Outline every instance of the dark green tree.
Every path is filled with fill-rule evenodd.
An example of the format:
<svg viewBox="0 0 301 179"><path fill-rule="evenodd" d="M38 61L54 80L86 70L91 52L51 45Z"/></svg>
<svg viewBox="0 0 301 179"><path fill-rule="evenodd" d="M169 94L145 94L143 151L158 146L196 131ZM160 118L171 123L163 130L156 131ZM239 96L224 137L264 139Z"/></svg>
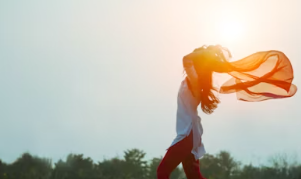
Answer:
<svg viewBox="0 0 301 179"><path fill-rule="evenodd" d="M154 158L150 161L149 168L149 179L157 179L157 169L162 159L163 158Z"/></svg>
<svg viewBox="0 0 301 179"><path fill-rule="evenodd" d="M103 162L99 162L97 166L99 173L100 178L103 179L126 179L128 174L126 173L125 169L125 165L126 165L124 160L120 159L119 159L115 157L109 160L104 160Z"/></svg>
<svg viewBox="0 0 301 179"><path fill-rule="evenodd" d="M45 158L41 158L33 156L28 153L25 153L13 163L5 167L5 170L2 175L9 179L21 179L19 178L26 179L34 179L32 178L41 179L49 179L52 171L52 165L51 160Z"/></svg>
<svg viewBox="0 0 301 179"><path fill-rule="evenodd" d="M200 168L202 173L206 178L211 179L231 179L233 176L238 175L239 169L240 164L231 157L229 153L225 151L222 151L215 156L208 154L204 155L204 156L200 161Z"/></svg>
<svg viewBox="0 0 301 179"><path fill-rule="evenodd" d="M234 177L233 175L233 179L252 179L260 177L261 173L260 168L252 166L252 164L248 165L245 165Z"/></svg>
<svg viewBox="0 0 301 179"><path fill-rule="evenodd" d="M69 154L65 162L61 160L59 160L56 164L55 162L55 167L52 173L51 179L94 179L99 178L98 174L99 174L96 169L97 168L93 163L92 159L88 157L89 158L84 158L82 153L78 155L74 154Z"/></svg>
<svg viewBox="0 0 301 179"><path fill-rule="evenodd" d="M7 164L3 162L2 161L0 158L0 179L6 179L7 177Z"/></svg>
<svg viewBox="0 0 301 179"><path fill-rule="evenodd" d="M125 166L124 167L128 179L147 179L148 177L148 166L147 162L144 158L146 154L146 153L140 150L136 149L132 149L124 152Z"/></svg>

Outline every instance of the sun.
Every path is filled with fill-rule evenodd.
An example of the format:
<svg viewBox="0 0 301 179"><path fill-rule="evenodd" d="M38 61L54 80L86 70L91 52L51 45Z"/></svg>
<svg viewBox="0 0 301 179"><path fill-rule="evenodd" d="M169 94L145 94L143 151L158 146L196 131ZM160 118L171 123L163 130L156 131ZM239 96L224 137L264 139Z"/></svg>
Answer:
<svg viewBox="0 0 301 179"><path fill-rule="evenodd" d="M220 36L221 39L227 42L233 42L237 41L241 39L243 34L243 28L242 24L238 21L226 19L221 21L220 22L218 26L218 32Z"/></svg>

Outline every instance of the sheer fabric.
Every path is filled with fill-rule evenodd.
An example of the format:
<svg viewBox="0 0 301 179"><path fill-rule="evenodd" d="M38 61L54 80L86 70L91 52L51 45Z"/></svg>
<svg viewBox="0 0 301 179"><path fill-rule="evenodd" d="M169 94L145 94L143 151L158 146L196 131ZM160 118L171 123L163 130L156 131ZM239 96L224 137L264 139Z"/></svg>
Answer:
<svg viewBox="0 0 301 179"><path fill-rule="evenodd" d="M231 93L236 93L239 100L253 102L279 98L285 98L293 96L296 92L297 88L292 82L294 77L292 65L287 57L283 52L273 50L271 51L266 51L258 52L237 61L229 62L226 60L213 63L213 70L217 72L226 73L230 74L233 77L222 85L219 92L224 94Z"/></svg>

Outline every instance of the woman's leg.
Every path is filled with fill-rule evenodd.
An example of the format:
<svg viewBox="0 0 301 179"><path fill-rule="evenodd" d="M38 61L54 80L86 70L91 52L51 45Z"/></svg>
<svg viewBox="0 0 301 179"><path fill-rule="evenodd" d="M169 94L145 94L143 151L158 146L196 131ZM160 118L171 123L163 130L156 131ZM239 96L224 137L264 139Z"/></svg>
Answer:
<svg viewBox="0 0 301 179"><path fill-rule="evenodd" d="M191 153L192 147L192 130L188 137L186 137L182 140L170 147L166 153L164 157L160 163L157 169L157 178L160 179L169 179L169 176L174 169Z"/></svg>
<svg viewBox="0 0 301 179"><path fill-rule="evenodd" d="M190 153L185 160L182 161L183 168L185 172L187 179L205 179L202 175L200 171L199 164L199 160L195 160L194 155L191 153Z"/></svg>

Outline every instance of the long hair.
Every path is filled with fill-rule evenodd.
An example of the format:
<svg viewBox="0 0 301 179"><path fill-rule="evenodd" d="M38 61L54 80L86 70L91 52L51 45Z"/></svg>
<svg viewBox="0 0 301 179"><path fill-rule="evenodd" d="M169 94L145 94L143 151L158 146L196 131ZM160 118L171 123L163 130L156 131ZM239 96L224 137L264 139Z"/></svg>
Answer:
<svg viewBox="0 0 301 179"><path fill-rule="evenodd" d="M194 61L194 66L199 78L198 79L199 85L201 89L199 90L201 93L201 108L203 112L207 114L211 114L217 107L217 106L220 102L218 98L213 92L218 90L214 87L212 83L213 75L212 65L213 65L217 64L215 62L226 60L223 51L226 51L231 58L231 54L229 50L219 45L214 45L216 46L210 45L212 46L204 46L194 50L197 51L202 51L203 56L199 59Z"/></svg>

